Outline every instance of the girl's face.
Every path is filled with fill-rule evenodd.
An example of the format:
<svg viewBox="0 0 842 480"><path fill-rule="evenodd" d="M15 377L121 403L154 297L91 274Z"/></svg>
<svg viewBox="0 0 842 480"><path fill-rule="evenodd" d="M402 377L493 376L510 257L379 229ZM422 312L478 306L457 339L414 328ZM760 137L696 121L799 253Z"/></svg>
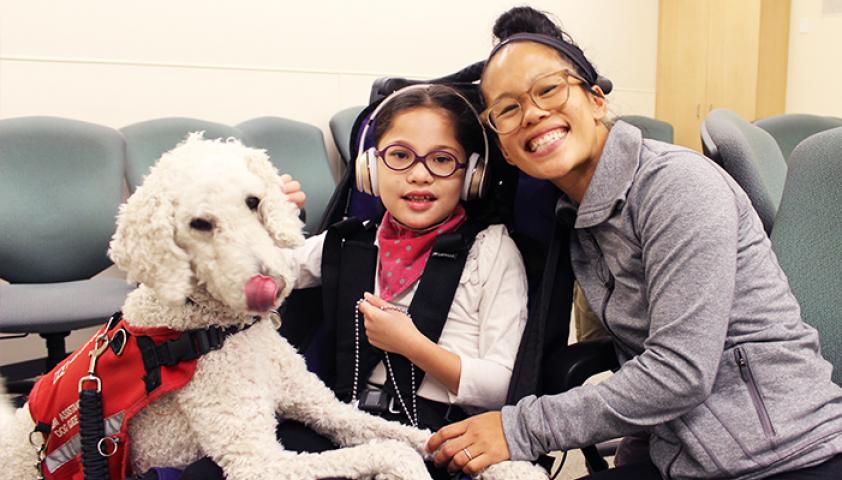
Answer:
<svg viewBox="0 0 842 480"><path fill-rule="evenodd" d="M405 171L395 171L386 166L382 158L378 158L377 168L378 192L386 208L395 219L406 226L415 229L423 229L441 222L451 214L459 203L465 170L460 168L451 176L443 178L433 176L421 162L417 163ZM443 151L453 154L461 164L466 161L466 153L456 138L455 125L447 110L435 107L418 107L406 110L394 116L390 127L384 134L377 145L378 151L395 143L407 146L422 156L434 151Z"/></svg>
<svg viewBox="0 0 842 480"><path fill-rule="evenodd" d="M607 114L604 100L586 90L587 86L570 77L569 99L560 107L552 110L544 110L536 106L528 94L537 78L566 68L572 70L572 66L561 58L552 48L534 42L516 42L502 49L489 62L481 82L481 89L487 105L491 105L503 95L513 95L519 100L523 113L520 128L506 134L498 134L500 147L507 161L533 177L549 180L573 197L582 197L598 161L608 131L600 121Z"/></svg>

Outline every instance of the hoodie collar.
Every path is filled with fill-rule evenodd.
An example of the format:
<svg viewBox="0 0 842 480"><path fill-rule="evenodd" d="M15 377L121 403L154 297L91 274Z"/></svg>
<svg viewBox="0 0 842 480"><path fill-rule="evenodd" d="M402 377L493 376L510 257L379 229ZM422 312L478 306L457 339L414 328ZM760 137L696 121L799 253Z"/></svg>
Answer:
<svg viewBox="0 0 842 480"><path fill-rule="evenodd" d="M640 153L643 140L639 129L623 121L617 121L610 131L595 171L581 204L577 205L563 192L556 205L556 214L558 218L568 217L575 213L575 228L580 229L593 227L607 220L614 212L618 205L624 205L640 163Z"/></svg>

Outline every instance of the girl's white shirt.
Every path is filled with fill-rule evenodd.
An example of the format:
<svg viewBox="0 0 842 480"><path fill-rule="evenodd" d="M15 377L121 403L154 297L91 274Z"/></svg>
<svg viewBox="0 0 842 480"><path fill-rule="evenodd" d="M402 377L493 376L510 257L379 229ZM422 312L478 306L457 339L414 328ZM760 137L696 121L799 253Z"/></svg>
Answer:
<svg viewBox="0 0 842 480"><path fill-rule="evenodd" d="M439 346L459 356L461 361L459 393L453 394L440 382L426 374L418 390L418 396L431 400L464 406L469 413L500 408L505 402L512 371L527 317L527 282L525 270L519 251L503 225L491 225L479 233L470 251L447 319L438 342ZM304 245L294 251L294 264L298 269L295 288L306 288L320 285L322 253L325 234L307 238ZM416 281L408 290L392 300L392 304L408 308L420 283ZM382 385L386 382L386 372L382 361L375 368L369 378L370 383ZM375 279L375 295L379 294L379 279Z"/></svg>

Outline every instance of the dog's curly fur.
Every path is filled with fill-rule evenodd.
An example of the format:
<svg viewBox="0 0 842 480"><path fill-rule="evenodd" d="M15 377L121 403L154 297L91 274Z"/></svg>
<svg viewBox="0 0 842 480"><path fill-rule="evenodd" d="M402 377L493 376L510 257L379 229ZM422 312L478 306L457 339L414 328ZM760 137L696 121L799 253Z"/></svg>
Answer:
<svg viewBox="0 0 842 480"><path fill-rule="evenodd" d="M430 479L422 460L430 433L372 416L341 402L306 366L302 357L276 331L277 326L268 315L249 311L244 288L249 279L258 274L274 277L280 288L277 302L288 295L294 283L288 250L304 242L296 209L281 192L282 181L264 152L246 147L236 140L212 141L192 133L185 142L163 156L121 210L108 255L140 286L128 296L122 311L127 322L138 327L162 326L181 331L212 326L255 325L228 338L222 348L200 357L195 375L183 389L159 398L130 421L129 429L132 442L130 465L136 474L154 466L184 467L206 455L220 465L229 480L351 478ZM0 401L0 462L6 479L29 480L36 478L36 453L27 440L33 425L26 405L16 412L4 401ZM275 438L276 414L304 423L346 448L315 454L287 452ZM517 461L487 469L482 478L546 478ZM191 222L198 219L211 224L211 230L191 228ZM247 197L258 197L260 206L253 210L246 202Z"/></svg>

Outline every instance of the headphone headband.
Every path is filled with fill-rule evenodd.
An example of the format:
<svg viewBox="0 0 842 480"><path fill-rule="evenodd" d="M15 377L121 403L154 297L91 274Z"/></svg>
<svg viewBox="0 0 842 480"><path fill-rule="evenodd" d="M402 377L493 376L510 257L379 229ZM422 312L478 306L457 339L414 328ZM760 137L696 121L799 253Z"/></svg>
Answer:
<svg viewBox="0 0 842 480"><path fill-rule="evenodd" d="M489 139L479 113L467 97L453 87L441 84L430 84L424 83L407 86L397 90L386 97L372 112L366 121L359 138L359 144L355 172L358 190L377 195L376 161L376 147L367 149L365 143L368 133L378 114L384 106L398 97L408 92L416 90L427 90L434 86L446 88L463 100L472 113L478 124L483 138L483 152L482 156L474 152L466 152L468 164L463 186L462 198L466 200L482 196L487 176L485 174L489 159Z"/></svg>

